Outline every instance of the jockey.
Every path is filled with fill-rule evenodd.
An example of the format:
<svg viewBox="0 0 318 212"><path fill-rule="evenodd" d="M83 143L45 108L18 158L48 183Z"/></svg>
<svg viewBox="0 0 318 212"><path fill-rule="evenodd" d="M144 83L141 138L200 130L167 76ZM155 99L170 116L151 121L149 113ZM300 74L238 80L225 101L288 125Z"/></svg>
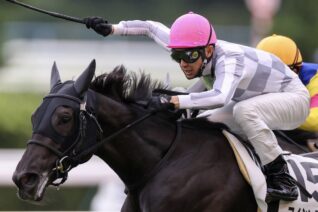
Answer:
<svg viewBox="0 0 318 212"><path fill-rule="evenodd" d="M303 62L301 54L296 44L293 40L288 37L274 34L263 39L259 42L256 48L269 52L277 56L297 74L303 83L307 88L311 96L310 113L306 120L299 128L299 129L311 132L318 132L318 64Z"/></svg>
<svg viewBox="0 0 318 212"><path fill-rule="evenodd" d="M288 173L287 164L282 155L283 151L278 144L272 129L282 129L287 130L296 128L305 121L309 111L309 101L310 97L308 91L294 72L276 57L266 52L245 46L232 43L217 39L215 31L210 22L203 16L191 12L177 18L172 25L171 29L160 23L152 21L122 21L118 24L111 25L101 18L95 17L85 19L87 27L93 29L104 36L111 34L116 35L142 35L147 36L171 52L171 58L178 63L186 78L190 80L196 78L201 78L189 89L191 94L174 96L162 102L162 106L173 103L176 109L192 109L217 110L219 114L209 116L208 120L216 122L222 122L222 113L227 116L230 110L232 117L242 130L254 147L262 162L267 178L267 202L281 200L293 201L297 199L298 191L295 182Z"/></svg>

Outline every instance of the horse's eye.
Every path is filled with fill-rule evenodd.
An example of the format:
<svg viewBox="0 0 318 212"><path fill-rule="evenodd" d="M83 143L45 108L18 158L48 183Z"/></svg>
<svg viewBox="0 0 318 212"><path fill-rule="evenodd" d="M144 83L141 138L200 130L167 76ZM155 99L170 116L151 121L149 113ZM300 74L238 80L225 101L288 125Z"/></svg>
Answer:
<svg viewBox="0 0 318 212"><path fill-rule="evenodd" d="M68 116L64 116L61 118L61 122L64 124L68 123L71 119L72 118Z"/></svg>

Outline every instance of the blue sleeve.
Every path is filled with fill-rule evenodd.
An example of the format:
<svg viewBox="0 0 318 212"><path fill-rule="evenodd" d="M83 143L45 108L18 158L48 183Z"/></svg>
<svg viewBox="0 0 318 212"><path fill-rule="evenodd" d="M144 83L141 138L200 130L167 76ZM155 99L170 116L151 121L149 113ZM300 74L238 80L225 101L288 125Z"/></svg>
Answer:
<svg viewBox="0 0 318 212"><path fill-rule="evenodd" d="M299 75L299 77L303 83L303 84L307 86L313 76L317 73L318 69L318 64L310 63L306 63L304 62L301 68Z"/></svg>

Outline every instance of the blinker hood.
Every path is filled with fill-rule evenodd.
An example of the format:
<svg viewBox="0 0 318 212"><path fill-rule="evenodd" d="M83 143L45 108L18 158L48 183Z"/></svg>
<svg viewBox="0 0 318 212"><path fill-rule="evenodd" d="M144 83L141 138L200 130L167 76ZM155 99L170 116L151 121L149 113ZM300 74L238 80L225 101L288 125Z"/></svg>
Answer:
<svg viewBox="0 0 318 212"><path fill-rule="evenodd" d="M72 83L68 83L61 88L58 93L51 93L43 99L42 103L33 115L32 120L33 130L33 134L40 134L47 137L51 139L55 142L60 144L64 144L68 140L75 139L78 133L79 125L78 116L80 109L81 99L72 96L79 96L73 94L76 93ZM69 136L62 136L53 128L52 123L52 116L55 111L59 106L63 106L70 107L74 111L75 125L74 129L77 129ZM54 90L59 88L55 88Z"/></svg>
<svg viewBox="0 0 318 212"><path fill-rule="evenodd" d="M95 72L96 63L93 59L89 65L75 81L67 81L63 83L61 81L58 69L55 62L53 65L51 72L50 93L43 100L42 104L37 109L32 116L33 134L40 134L49 138L60 145L64 149L72 145L81 136L80 140L86 139L85 144L80 147L84 148L92 142L96 142L96 134L97 128L93 118L85 118L87 113L94 115L96 106L96 97L94 92L88 89ZM71 107L74 112L74 132L71 132L69 136L64 136L59 134L52 125L52 116L59 106ZM85 103L85 113L80 113L80 107L82 103ZM83 121L79 117L84 114ZM83 137L83 133L90 136ZM84 124L84 129L80 126Z"/></svg>

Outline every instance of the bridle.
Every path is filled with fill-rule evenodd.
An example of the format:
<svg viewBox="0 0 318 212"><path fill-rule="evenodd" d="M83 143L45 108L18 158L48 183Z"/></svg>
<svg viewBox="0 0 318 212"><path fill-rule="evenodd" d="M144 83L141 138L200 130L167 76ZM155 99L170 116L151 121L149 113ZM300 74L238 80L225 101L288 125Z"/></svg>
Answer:
<svg viewBox="0 0 318 212"><path fill-rule="evenodd" d="M31 144L35 144L44 147L48 149L55 154L59 158L56 160L55 167L51 171L50 176L55 175L55 177L51 185L58 186L64 183L67 179L69 171L80 163L81 159L84 156L91 154L97 150L101 145L117 136L127 130L140 123L154 114L158 111L153 110L134 121L128 124L122 128L105 138L101 141L96 143L88 148L80 152L77 151L83 143L86 135L87 127L87 117L93 121L97 127L99 135L103 135L103 131L95 115L91 112L86 109L86 103L87 95L82 100L73 96L65 94L49 94L44 98L63 98L77 102L80 106L79 117L79 131L75 141L64 151L62 151L46 143L38 141L39 140L32 139L27 142L27 145ZM61 178L61 181L57 182L54 181Z"/></svg>
<svg viewBox="0 0 318 212"><path fill-rule="evenodd" d="M78 165L81 159L75 157L79 155L77 151L83 143L86 136L87 126L87 117L92 120L96 124L99 134L104 133L101 127L94 114L86 110L86 95L83 100L82 100L73 96L65 94L49 94L44 98L63 98L77 102L80 106L79 117L79 128L78 133L74 142L64 151L62 151L44 142L39 141L34 139L29 140L26 144L35 144L44 147L48 149L55 154L58 158L56 161L55 167L52 169L51 174L56 174L55 179L61 178L61 181L57 183L52 182L51 185L58 186L66 181L68 176L68 172L74 167Z"/></svg>

